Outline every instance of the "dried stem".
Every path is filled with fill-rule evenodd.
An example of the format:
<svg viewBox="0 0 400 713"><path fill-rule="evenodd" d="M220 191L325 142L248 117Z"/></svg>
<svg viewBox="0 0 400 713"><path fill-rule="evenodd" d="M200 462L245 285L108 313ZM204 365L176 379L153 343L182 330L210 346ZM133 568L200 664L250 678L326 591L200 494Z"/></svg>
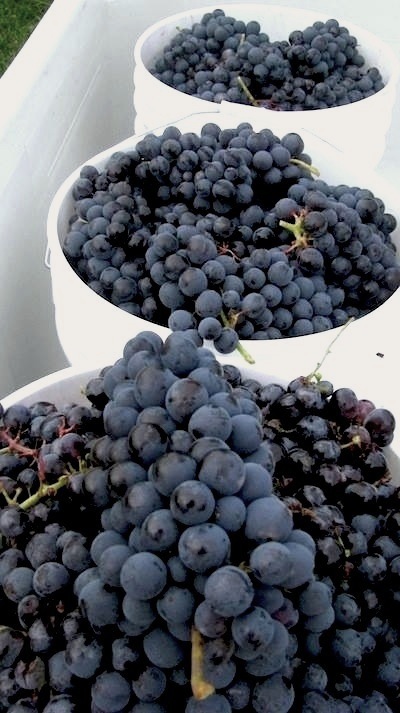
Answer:
<svg viewBox="0 0 400 713"><path fill-rule="evenodd" d="M208 682L204 679L203 668L203 640L199 631L193 627L191 634L191 642L192 646L191 651L191 684L193 695L196 700L202 700L215 693L215 688Z"/></svg>

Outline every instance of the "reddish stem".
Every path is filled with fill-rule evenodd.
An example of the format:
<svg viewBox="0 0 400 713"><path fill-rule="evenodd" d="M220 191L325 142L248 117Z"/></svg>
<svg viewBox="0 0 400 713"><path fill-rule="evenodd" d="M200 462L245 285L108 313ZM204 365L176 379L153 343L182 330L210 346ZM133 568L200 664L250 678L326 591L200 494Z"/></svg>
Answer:
<svg viewBox="0 0 400 713"><path fill-rule="evenodd" d="M0 432L0 439L5 441L10 452L19 454L19 455L28 457L37 458L38 450L27 447L20 443L20 437L13 438L6 430L2 429Z"/></svg>

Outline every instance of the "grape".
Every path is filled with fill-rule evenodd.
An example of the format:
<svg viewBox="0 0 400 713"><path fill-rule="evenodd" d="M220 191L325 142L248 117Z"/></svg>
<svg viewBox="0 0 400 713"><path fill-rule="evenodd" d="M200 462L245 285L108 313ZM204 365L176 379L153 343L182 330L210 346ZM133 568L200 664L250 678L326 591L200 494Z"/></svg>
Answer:
<svg viewBox="0 0 400 713"><path fill-rule="evenodd" d="M3 591L7 598L15 602L20 602L22 599L33 591L33 580L35 573L31 568L21 566L9 571L5 576L3 580Z"/></svg>
<svg viewBox="0 0 400 713"><path fill-rule="evenodd" d="M207 601L203 599L197 607L194 613L194 623L199 632L209 638L217 638L227 631L227 623L224 617L216 613Z"/></svg>
<svg viewBox="0 0 400 713"><path fill-rule="evenodd" d="M233 618L231 628L233 638L243 652L247 650L252 654L256 655L263 652L268 646L272 640L274 633L274 625L273 620L269 613L260 607L252 607L242 614Z"/></svg>
<svg viewBox="0 0 400 713"><path fill-rule="evenodd" d="M126 545L115 545L104 550L100 558L98 568L98 574L103 583L113 586L117 586L120 581L120 571L122 566L131 553L130 548Z"/></svg>
<svg viewBox="0 0 400 713"><path fill-rule="evenodd" d="M55 559L56 553L56 540L49 533L36 533L26 545L25 552L27 558L34 569L35 569L41 564L47 561Z"/></svg>
<svg viewBox="0 0 400 713"><path fill-rule="evenodd" d="M135 484L126 490L125 498L127 509L126 516L129 522L134 525L141 525L147 516L156 509L162 508L162 499L151 481L144 481ZM126 544L122 537L120 544ZM115 533L111 530L112 534L112 540ZM95 558L92 553L93 560Z"/></svg>
<svg viewBox="0 0 400 713"><path fill-rule="evenodd" d="M118 597L114 591L110 591L107 585L95 578L94 580L86 584L81 590L79 594L79 605L83 613L90 623L94 630L116 623L118 615Z"/></svg>
<svg viewBox="0 0 400 713"><path fill-rule="evenodd" d="M130 556L123 564L120 577L121 585L127 594L140 599L146 600L151 599L159 594L166 584L167 573L166 566L160 558L152 553L148 552L140 552Z"/></svg>
<svg viewBox="0 0 400 713"><path fill-rule="evenodd" d="M231 565L227 565L215 570L207 579L204 592L206 600L212 609L218 614L224 617L229 617L236 616L246 611L252 601L254 594L254 590L250 578L240 569Z"/></svg>
<svg viewBox="0 0 400 713"><path fill-rule="evenodd" d="M171 494L170 503L171 512L174 518L185 525L195 525L208 521L214 511L215 505L215 499L212 492L208 486L201 482L194 480L186 480L176 487Z"/></svg>
<svg viewBox="0 0 400 713"><path fill-rule="evenodd" d="M129 702L131 695L130 685L119 672L111 671L113 672L104 672L97 677L95 682L92 687L91 693L93 702L106 713L114 713L124 708Z"/></svg>
<svg viewBox="0 0 400 713"><path fill-rule="evenodd" d="M299 598L299 605L300 611L308 616L314 616L323 613L330 605L332 601L332 595L330 590L324 582L314 581L309 583L307 587L302 592ZM337 607L337 599L335 605Z"/></svg>
<svg viewBox="0 0 400 713"><path fill-rule="evenodd" d="M89 679L99 670L103 656L103 649L96 640L83 634L78 634L71 639L67 644L64 656L65 664L70 673L84 679Z"/></svg>
<svg viewBox="0 0 400 713"><path fill-rule="evenodd" d="M238 454L234 451L216 449L207 454L202 460L198 474L199 480L220 495L233 495L239 492L245 481L245 472L243 462Z"/></svg>
<svg viewBox="0 0 400 713"><path fill-rule="evenodd" d="M249 539L260 543L269 539L282 541L288 538L293 527L293 520L291 511L274 495L270 495L272 496L259 498L249 503L247 508L246 529L246 535Z"/></svg>
<svg viewBox="0 0 400 713"><path fill-rule="evenodd" d="M281 676L275 674L265 681L261 683L257 683L253 692L252 701L253 706L256 713L267 713L268 709L271 709L269 703L271 699L274 701L274 708L277 713L287 713L290 709L294 701L294 692L293 688L287 680Z"/></svg>
<svg viewBox="0 0 400 713"><path fill-rule="evenodd" d="M242 500L246 504L261 497L269 497L272 493L272 477L268 469L257 463L248 462L250 463L245 463L245 480L240 492L240 496Z"/></svg>
<svg viewBox="0 0 400 713"><path fill-rule="evenodd" d="M280 585L290 576L292 568L292 562L289 549L282 543L274 541L270 541L262 544L255 548L251 554L250 559L250 565L255 576L263 583L271 586L276 585Z"/></svg>
<svg viewBox="0 0 400 713"><path fill-rule="evenodd" d="M0 514L0 532L7 537L17 536L23 532L25 525L25 521L26 517L24 513L20 513L17 509L10 507L8 508L3 508Z"/></svg>
<svg viewBox="0 0 400 713"><path fill-rule="evenodd" d="M214 516L217 524L219 524L226 532L237 532L241 528L245 521L246 515L246 508L245 504L241 498L233 495L227 495L219 498L215 503Z"/></svg>
<svg viewBox="0 0 400 713"><path fill-rule="evenodd" d="M377 445L382 446L388 445L392 442L395 426L395 421L392 413L386 409L373 409L368 413L363 422L364 427L369 431L371 438Z"/></svg>
<svg viewBox="0 0 400 713"><path fill-rule="evenodd" d="M126 543L124 538L118 533L112 530L105 530L98 533L94 538L91 544L90 553L93 562L98 565L103 552L110 547L116 545L125 545Z"/></svg>
<svg viewBox="0 0 400 713"><path fill-rule="evenodd" d="M54 696L44 708L42 713L75 713L76 707L73 701L72 697L67 694L59 694L61 695Z"/></svg>
<svg viewBox="0 0 400 713"><path fill-rule="evenodd" d="M177 541L179 535L179 531L174 519L173 514L169 509L163 508L152 512L147 516L141 525L139 536L139 542L141 549L159 552L165 550L169 550L172 545Z"/></svg>
<svg viewBox="0 0 400 713"><path fill-rule="evenodd" d="M178 641L166 631L160 628L154 628L144 636L143 641L144 652L151 663L161 668L165 669L173 668L181 662L183 657L183 651Z"/></svg>
<svg viewBox="0 0 400 713"><path fill-rule="evenodd" d="M157 602L157 608L160 615L169 623L182 623L188 620L191 616L194 609L195 601L193 596L189 589L172 586L164 592Z"/></svg>
<svg viewBox="0 0 400 713"><path fill-rule="evenodd" d="M196 438L207 436L211 436L225 440L229 437L232 429L232 424L228 413L222 407L214 406L211 404L205 404L195 410L190 417L188 424L188 431Z"/></svg>
<svg viewBox="0 0 400 713"><path fill-rule="evenodd" d="M186 528L181 535L178 542L178 553L184 565L188 568L199 573L203 573L222 564L228 557L230 546L229 538L223 529L217 525L212 523L203 523L205 524L194 525Z"/></svg>

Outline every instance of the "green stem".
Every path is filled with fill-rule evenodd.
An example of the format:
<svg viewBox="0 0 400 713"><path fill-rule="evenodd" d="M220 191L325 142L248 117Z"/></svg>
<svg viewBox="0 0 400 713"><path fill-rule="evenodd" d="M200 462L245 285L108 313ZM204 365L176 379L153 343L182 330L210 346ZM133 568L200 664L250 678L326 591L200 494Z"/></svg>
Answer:
<svg viewBox="0 0 400 713"><path fill-rule="evenodd" d="M250 91L244 82L240 75L237 77L237 81L242 90L245 94L252 105L257 107L258 105L257 101L251 93Z"/></svg>
<svg viewBox="0 0 400 713"><path fill-rule="evenodd" d="M330 353L332 348L334 344L342 335L344 331L355 319L354 317L351 317L341 328L337 335L333 339L329 344L323 355L322 359L317 364L313 371L305 378L310 382L314 377L317 381L321 378L319 372L321 367Z"/></svg>
<svg viewBox="0 0 400 713"><path fill-rule="evenodd" d="M25 511L34 506L42 499L48 496L52 496L62 487L68 484L69 479L70 475L64 475L60 477L56 483L50 485L48 484L41 484L37 492L19 504L20 509Z"/></svg>
<svg viewBox="0 0 400 713"><path fill-rule="evenodd" d="M18 491L16 494L13 498L11 498L3 486L1 487L0 488L0 493L4 498L8 506L11 506L18 505L16 498L18 497Z"/></svg>
<svg viewBox="0 0 400 713"><path fill-rule="evenodd" d="M255 364L255 360L247 350L243 346L239 341L235 348L241 355L247 363L251 364ZM221 315L221 319L225 327L232 328L228 318L226 316L222 310L220 314Z"/></svg>
<svg viewBox="0 0 400 713"><path fill-rule="evenodd" d="M295 239L291 246L288 250L292 250L296 248L303 248L309 246L310 238L304 230L303 214L297 214L293 217L295 218L294 223L289 222L284 220L279 220L279 226L285 229L293 234Z"/></svg>
<svg viewBox="0 0 400 713"><path fill-rule="evenodd" d="M298 165L307 170L311 173L317 176L320 176L320 171L314 166L309 164L304 161L300 160L302 159L291 158L289 162L293 164Z"/></svg>

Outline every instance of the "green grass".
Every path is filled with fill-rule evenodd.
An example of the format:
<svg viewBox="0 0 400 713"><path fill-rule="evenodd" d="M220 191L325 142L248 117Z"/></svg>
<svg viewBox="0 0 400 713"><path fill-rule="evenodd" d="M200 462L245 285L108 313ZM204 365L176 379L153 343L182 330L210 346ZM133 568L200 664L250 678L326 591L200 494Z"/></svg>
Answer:
<svg viewBox="0 0 400 713"><path fill-rule="evenodd" d="M2 75L33 31L40 20L48 8L52 4L52 0L0 0L0 76Z"/></svg>

